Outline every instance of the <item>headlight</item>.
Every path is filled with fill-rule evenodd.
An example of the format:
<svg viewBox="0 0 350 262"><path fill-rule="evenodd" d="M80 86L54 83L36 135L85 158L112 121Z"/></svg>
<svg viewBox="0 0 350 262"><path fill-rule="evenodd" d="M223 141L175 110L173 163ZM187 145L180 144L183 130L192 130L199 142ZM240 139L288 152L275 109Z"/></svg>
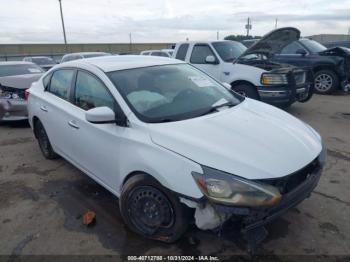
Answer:
<svg viewBox="0 0 350 262"><path fill-rule="evenodd" d="M23 100L22 96L21 98L20 95L16 92L15 92L13 88L8 88L0 87L0 98L6 99L10 99Z"/></svg>
<svg viewBox="0 0 350 262"><path fill-rule="evenodd" d="M261 83L264 85L275 85L288 84L288 82L287 75L283 74L269 73L263 73L261 77Z"/></svg>
<svg viewBox="0 0 350 262"><path fill-rule="evenodd" d="M200 174L192 171L192 174L203 194L207 196L211 200L215 202L232 205L249 207L260 206L270 206L279 203L282 197L278 189L270 185L255 182L243 179L233 175L207 167L202 167L205 174Z"/></svg>

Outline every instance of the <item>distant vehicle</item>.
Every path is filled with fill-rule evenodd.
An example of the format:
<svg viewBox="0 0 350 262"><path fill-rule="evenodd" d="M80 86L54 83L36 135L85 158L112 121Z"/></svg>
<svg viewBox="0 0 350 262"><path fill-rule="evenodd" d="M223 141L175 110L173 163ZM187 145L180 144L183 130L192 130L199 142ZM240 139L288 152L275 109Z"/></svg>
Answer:
<svg viewBox="0 0 350 262"><path fill-rule="evenodd" d="M327 48L323 45L313 40L305 39L299 39L282 48L274 48L274 55L270 57L272 61L289 64L301 67L308 67L312 69L314 76L314 91L320 94L329 94L342 87L345 90L350 89L350 49L343 47L337 47ZM275 46L271 42L271 46ZM259 41L258 43L254 45L259 45Z"/></svg>
<svg viewBox="0 0 350 262"><path fill-rule="evenodd" d="M28 62L19 62L0 62L0 121L14 121L23 120L27 119L28 115L27 110L27 102L25 99L25 90L30 88L31 84L39 79L44 72L44 70L36 64Z"/></svg>
<svg viewBox="0 0 350 262"><path fill-rule="evenodd" d="M161 57L139 56L114 56L73 61L56 66L30 88L28 100L29 121L44 157L51 160L60 155L108 190L118 198L121 215L126 225L135 232L145 237L170 243L183 236L192 220L201 230L220 229L225 221L235 221L246 234L251 248L266 237L265 225L309 197L319 180L326 160L326 150L321 137L313 128L280 109L239 95L198 69L182 61Z"/></svg>
<svg viewBox="0 0 350 262"><path fill-rule="evenodd" d="M23 61L27 62L31 62L36 64L38 65L46 71L53 67L53 66L57 64L52 58L44 56L33 56L29 57L25 57L24 56Z"/></svg>
<svg viewBox="0 0 350 262"><path fill-rule="evenodd" d="M110 53L102 52L79 52L77 53L73 53L67 54L63 56L60 63L76 60L86 58L96 57L103 56L108 56L112 55Z"/></svg>
<svg viewBox="0 0 350 262"><path fill-rule="evenodd" d="M306 102L311 98L312 94L311 86L312 80L307 71L288 65L283 65L266 61L263 56L258 54L261 50L252 50L248 49L242 44L238 42L226 40L227 41L190 41L178 43L175 48L174 54L174 58L183 60L206 72L217 80L228 83L228 87L242 95L274 105L281 107L287 107L296 102ZM294 35L287 30L283 32L275 32L279 35L288 35L279 43L287 45L290 41L294 41ZM277 36L268 34L265 39Z"/></svg>
<svg viewBox="0 0 350 262"><path fill-rule="evenodd" d="M332 42L324 43L323 45L328 48L339 47L341 47L350 48L350 41L334 41L336 42Z"/></svg>
<svg viewBox="0 0 350 262"><path fill-rule="evenodd" d="M172 49L164 49L160 50L146 50L141 52L140 55L146 55L157 56L168 57L172 57L174 50Z"/></svg>

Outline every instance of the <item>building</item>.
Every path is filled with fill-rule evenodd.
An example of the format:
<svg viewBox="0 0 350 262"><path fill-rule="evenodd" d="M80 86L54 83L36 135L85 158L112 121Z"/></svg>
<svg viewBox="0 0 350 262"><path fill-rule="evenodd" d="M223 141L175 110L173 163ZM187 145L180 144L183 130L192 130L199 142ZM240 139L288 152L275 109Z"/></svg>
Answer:
<svg viewBox="0 0 350 262"><path fill-rule="evenodd" d="M316 35L313 35L305 37L316 41L321 43L325 43L343 41L350 41L350 35L346 34L320 34Z"/></svg>

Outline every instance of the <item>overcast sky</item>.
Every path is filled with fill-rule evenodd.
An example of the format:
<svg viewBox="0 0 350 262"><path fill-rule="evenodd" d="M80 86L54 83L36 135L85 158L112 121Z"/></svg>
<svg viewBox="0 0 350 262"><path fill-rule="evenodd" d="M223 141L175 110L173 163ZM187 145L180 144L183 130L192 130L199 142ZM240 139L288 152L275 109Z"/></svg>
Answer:
<svg viewBox="0 0 350 262"><path fill-rule="evenodd" d="M129 42L129 33L131 32L133 42L174 42L188 38L194 40L216 39L216 32L220 31L220 38L230 34L245 34L244 27L247 17L251 18L253 26L251 35L262 35L273 29L275 25L275 18L278 18L278 27L291 26L299 28L304 36L323 33L346 34L350 25L350 0L294 0L290 1L262 0L147 0L62 0L68 43ZM63 39L58 0L0 0L0 43L62 43Z"/></svg>

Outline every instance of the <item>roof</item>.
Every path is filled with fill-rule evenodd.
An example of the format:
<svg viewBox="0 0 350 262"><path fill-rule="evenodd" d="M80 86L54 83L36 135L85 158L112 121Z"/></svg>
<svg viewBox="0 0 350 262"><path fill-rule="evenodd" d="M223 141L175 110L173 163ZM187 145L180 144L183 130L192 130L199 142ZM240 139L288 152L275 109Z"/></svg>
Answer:
<svg viewBox="0 0 350 262"><path fill-rule="evenodd" d="M25 64L32 65L34 64L32 62L18 61L7 61L3 62L0 62L0 66L5 65L21 65Z"/></svg>
<svg viewBox="0 0 350 262"><path fill-rule="evenodd" d="M196 41L186 41L178 42L177 45L179 44L183 44L187 43L189 44L204 43L209 43L224 42L237 42L239 41L227 40L200 40Z"/></svg>
<svg viewBox="0 0 350 262"><path fill-rule="evenodd" d="M76 60L69 62L64 63L65 66L74 65L78 66L82 64L87 64L95 66L99 68L105 72L108 72L128 69L145 67L161 65L175 64L179 64L186 63L183 61L165 57L152 56L130 55L124 55L122 56L108 56L98 57L83 59Z"/></svg>

